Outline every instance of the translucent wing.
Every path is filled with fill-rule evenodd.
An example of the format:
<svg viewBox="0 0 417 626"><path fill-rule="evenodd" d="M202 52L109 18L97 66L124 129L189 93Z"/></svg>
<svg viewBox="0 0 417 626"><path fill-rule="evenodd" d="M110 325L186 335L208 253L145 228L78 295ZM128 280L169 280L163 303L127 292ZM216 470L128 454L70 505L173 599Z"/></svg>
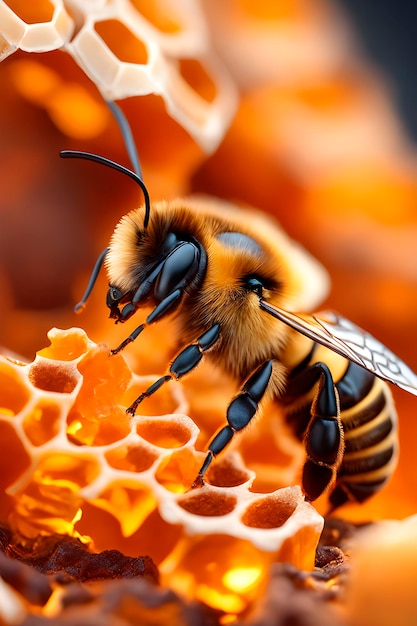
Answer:
<svg viewBox="0 0 417 626"><path fill-rule="evenodd" d="M274 306L261 299L260 308L297 331L366 369L382 379L396 385L412 394L417 396L417 375L398 357L371 335L345 318L335 313L326 311L317 316L301 314L294 314Z"/></svg>

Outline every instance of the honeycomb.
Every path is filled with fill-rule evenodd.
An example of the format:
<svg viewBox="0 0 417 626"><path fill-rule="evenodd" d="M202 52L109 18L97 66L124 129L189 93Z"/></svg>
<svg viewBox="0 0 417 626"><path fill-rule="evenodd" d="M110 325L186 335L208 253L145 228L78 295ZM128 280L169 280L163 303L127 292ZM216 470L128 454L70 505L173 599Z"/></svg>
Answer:
<svg viewBox="0 0 417 626"><path fill-rule="evenodd" d="M266 582L269 565L276 561L288 562L302 569L312 569L323 520L311 505L306 503L298 485L258 494L251 489L255 475L245 465L236 448L216 462L204 487L189 490L205 455L195 449L199 428L184 412L187 403L180 384L172 384L155 395L158 408L170 411L165 414L128 416L125 411L132 396L149 383L149 377L134 375L122 355L110 356L108 346L93 343L82 329L73 328L65 331L54 329L49 332L50 346L39 351L32 363L26 364L7 357L0 358L0 456L2 492L1 519L12 530L16 542L22 545L56 533L75 537L99 550L116 548L135 555L149 554L172 589L178 592L232 612L240 612Z"/></svg>
<svg viewBox="0 0 417 626"><path fill-rule="evenodd" d="M225 69L211 49L210 38L199 2L188 0L173 3L166 0L147 1L135 0L115 0L88 2L81 0L44 0L32 4L21 0L0 0L0 61L19 49L28 52L46 52L60 49L69 54L93 82L106 100L120 100L128 97L155 94L161 96L170 115L207 151L213 151L221 140L236 110L237 100L233 83Z"/></svg>

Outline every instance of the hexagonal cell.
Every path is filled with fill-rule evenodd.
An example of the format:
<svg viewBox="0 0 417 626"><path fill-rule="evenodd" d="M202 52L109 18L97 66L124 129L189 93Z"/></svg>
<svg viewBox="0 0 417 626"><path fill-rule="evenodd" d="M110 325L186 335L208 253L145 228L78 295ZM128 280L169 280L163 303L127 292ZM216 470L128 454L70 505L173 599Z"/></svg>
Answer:
<svg viewBox="0 0 417 626"><path fill-rule="evenodd" d="M237 103L237 97L234 87L224 69L216 60L209 56L202 56L201 60L195 59L191 62L187 60L180 62L178 58L166 59L168 70L164 77L164 83L165 91L164 96L169 112L189 132L197 137L199 142L209 153L224 134L227 126L236 109Z"/></svg>
<svg viewBox="0 0 417 626"><path fill-rule="evenodd" d="M81 378L75 365L70 365L63 363L37 358L30 367L28 377L33 386L44 391L69 394L74 390Z"/></svg>
<svg viewBox="0 0 417 626"><path fill-rule="evenodd" d="M261 528L265 529L278 528L282 526L290 519L298 505L298 501L292 497L288 490L284 489L253 502L247 507L241 518L242 523L253 528Z"/></svg>
<svg viewBox="0 0 417 626"><path fill-rule="evenodd" d="M61 0L50 1L46 0L31 3L17 0L11 0L6 4L0 4L0 21L2 25L2 34L8 42L28 52L42 52L56 49L62 46L70 37L74 29L74 23L66 11Z"/></svg>
<svg viewBox="0 0 417 626"><path fill-rule="evenodd" d="M58 489L62 486L78 492L81 488L91 484L97 478L100 473L100 466L97 458L92 453L79 454L60 451L50 452L42 457L34 474L36 482L45 484L47 488L55 485Z"/></svg>
<svg viewBox="0 0 417 626"><path fill-rule="evenodd" d="M216 462L211 465L207 474L207 478L211 485L228 488L233 487L247 483L255 478L255 474L247 469L243 464L239 455L231 454L227 454L219 458Z"/></svg>
<svg viewBox="0 0 417 626"><path fill-rule="evenodd" d="M206 517L214 517L227 515L233 511L238 501L236 495L229 495L226 490L216 491L202 488L184 495L178 501L179 506L191 514Z"/></svg>
<svg viewBox="0 0 417 626"><path fill-rule="evenodd" d="M96 415L92 413L81 414L78 410L78 405L71 409L68 415L66 433L70 442L77 445L100 446L108 445L116 442L124 438L129 434L130 430L129 418L121 407L108 407L108 413L105 415Z"/></svg>
<svg viewBox="0 0 417 626"><path fill-rule="evenodd" d="M27 437L34 446L41 446L49 441L58 434L60 427L62 413L59 405L50 400L45 399L38 402L36 405L25 418L23 422L23 428Z"/></svg>
<svg viewBox="0 0 417 626"><path fill-rule="evenodd" d="M175 5L171 5L160 0L131 0L131 2L140 15L144 17L150 24L163 33L170 34L177 33L183 29L178 15L172 12L173 8L175 12Z"/></svg>
<svg viewBox="0 0 417 626"><path fill-rule="evenodd" d="M208 30L205 17L201 9L201 4L192 0L183 0L174 3L169 0L131 0L130 4L132 7L129 12L128 19L131 25L135 24L135 29L143 32L146 38L156 42L163 52L171 57L186 56L193 56L209 48Z"/></svg>
<svg viewBox="0 0 417 626"><path fill-rule="evenodd" d="M9 526L23 537L30 539L39 537L39 535L49 535L55 533L73 535L74 521L79 518L81 512L80 507L82 500L77 489L71 484L65 482L48 484L41 478L39 482L31 481L25 488L14 495L14 506L8 518Z"/></svg>
<svg viewBox="0 0 417 626"><path fill-rule="evenodd" d="M123 445L113 448L105 453L105 457L109 465L116 469L134 472L143 472L149 469L158 458L158 454L147 446L139 444L130 446L129 444L123 444Z"/></svg>
<svg viewBox="0 0 417 626"><path fill-rule="evenodd" d="M143 522L153 511L157 509L157 502L153 493L150 487L138 479L130 479L112 481L107 488L102 491L98 497L90 500L92 504L112 514L118 521L120 525L122 534L127 537L136 532Z"/></svg>
<svg viewBox="0 0 417 626"><path fill-rule="evenodd" d="M28 2L25 0L7 0L7 4L14 12L18 17L28 24L40 23L45 22L51 22L55 8L53 4L50 0L36 0L36 2Z"/></svg>
<svg viewBox="0 0 417 626"><path fill-rule="evenodd" d="M146 45L135 35L129 30L127 26L117 19L109 19L95 22L94 29L104 42L118 59L123 62L135 64L146 64L148 60L148 53Z"/></svg>
<svg viewBox="0 0 417 626"><path fill-rule="evenodd" d="M217 87L212 77L208 73L200 61L196 59L186 58L188 59L178 59L179 71L181 75L190 88L204 100L210 103L214 101L217 95Z"/></svg>
<svg viewBox="0 0 417 626"><path fill-rule="evenodd" d="M158 89L158 81L162 71L163 61L158 47L151 42L146 42L147 53L149 57L146 64L121 61L106 42L95 29L91 27L91 23L86 23L67 47L69 51L102 93L106 99L118 99L136 95L141 95L153 93ZM125 47L122 43L116 43L112 36L108 35L115 50L128 58L139 58L143 62L143 45L131 32L128 40L129 45ZM119 30L125 30L123 23ZM106 32L107 27L103 27Z"/></svg>
<svg viewBox="0 0 417 626"><path fill-rule="evenodd" d="M17 367L5 362L0 362L0 415L11 416L17 415L24 407L30 398L29 388L25 386L24 382L18 373Z"/></svg>
<svg viewBox="0 0 417 626"><path fill-rule="evenodd" d="M155 478L158 483L164 486L164 488L173 493L183 493L189 490L196 477L202 462L198 460L198 456L190 448L185 448L180 450L175 451L171 454L165 455L158 464L155 473Z"/></svg>
<svg viewBox="0 0 417 626"><path fill-rule="evenodd" d="M192 440L193 430L191 428L191 420L185 419L178 415L172 415L170 420L167 415L166 417L143 418L138 421L136 427L137 434L145 440L158 447L166 449L174 449L184 446Z"/></svg>
<svg viewBox="0 0 417 626"><path fill-rule="evenodd" d="M36 537L39 533L44 534L58 533L73 535L74 523L80 516L82 500L81 488L89 484L96 479L100 472L98 460L88 453L80 455L57 449L48 451L38 458L36 469L25 480L24 484L13 486L14 506L9 518L10 526L24 537Z"/></svg>

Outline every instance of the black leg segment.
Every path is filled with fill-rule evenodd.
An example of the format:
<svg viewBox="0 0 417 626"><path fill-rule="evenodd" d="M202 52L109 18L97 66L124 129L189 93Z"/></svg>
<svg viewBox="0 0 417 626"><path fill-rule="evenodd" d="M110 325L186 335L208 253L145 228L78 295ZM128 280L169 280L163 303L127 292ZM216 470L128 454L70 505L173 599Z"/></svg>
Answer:
<svg viewBox="0 0 417 626"><path fill-rule="evenodd" d="M182 296L182 290L177 289L158 304L151 312L146 319L146 321L139 326L116 348L110 351L112 355L119 353L122 350L130 343L134 341L144 329L148 325L159 320L166 315L170 313L173 309L177 307L178 303ZM136 305L129 303L122 309L119 321L124 322L136 312Z"/></svg>
<svg viewBox="0 0 417 626"><path fill-rule="evenodd" d="M240 431L248 425L254 416L258 409L259 404L268 386L272 373L272 361L270 360L263 364L251 375L243 386L241 392L232 400L227 410L227 424L217 432L208 445L208 451L206 457L197 477L192 486L192 488L198 487L204 485L204 475L214 457L219 453L223 451L230 442L236 432Z"/></svg>
<svg viewBox="0 0 417 626"><path fill-rule="evenodd" d="M128 337L121 342L117 348L111 350L111 355L113 355L117 354L124 349L127 345L135 340L141 333L144 329L146 325L147 324L143 323L137 327Z"/></svg>
<svg viewBox="0 0 417 626"><path fill-rule="evenodd" d="M175 379L178 379L196 367L201 360L205 351L209 350L218 340L220 336L220 324L216 324L200 336L195 343L188 346L180 352L170 365L170 372Z"/></svg>
<svg viewBox="0 0 417 626"><path fill-rule="evenodd" d="M173 379L178 380L183 376L193 370L200 362L205 352L211 348L220 338L220 324L215 324L198 338L196 342L185 347L172 362L169 369L169 374L163 376L156 381L141 394L128 408L125 412L134 415L139 404L146 398L155 393L164 383Z"/></svg>
<svg viewBox="0 0 417 626"><path fill-rule="evenodd" d="M319 383L317 394L311 408L311 416L304 437L307 459L303 469L303 489L307 500L314 500L322 494L324 490L334 482L342 460L344 448L343 428L341 420L338 393L329 368L323 363L317 363L310 368L298 374L299 378L317 376Z"/></svg>

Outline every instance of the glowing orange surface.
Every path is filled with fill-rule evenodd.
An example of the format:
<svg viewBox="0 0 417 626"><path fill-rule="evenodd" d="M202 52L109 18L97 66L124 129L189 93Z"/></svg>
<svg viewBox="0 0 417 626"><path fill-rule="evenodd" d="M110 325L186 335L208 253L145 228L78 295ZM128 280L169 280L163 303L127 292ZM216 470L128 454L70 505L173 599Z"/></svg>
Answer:
<svg viewBox="0 0 417 626"><path fill-rule="evenodd" d="M106 246L116 221L141 201L133 184L86 163L61 163L57 151L69 147L94 151L127 163L120 134L96 87L70 55L59 50L78 33L67 5L52 24L53 1L6 3L20 17L0 42L7 59L0 65L2 89L0 127L4 155L0 169L2 227L0 231L0 344L22 358L0 360L0 512L20 539L58 531L91 539L96 550L113 546L128 554L151 553L168 585L225 610L220 623L234 623L237 614L266 593L272 561L285 558L310 568L317 535L309 529L295 533L272 554L255 545L254 537L277 531L294 512L291 497L279 515L274 507L277 488L296 483L302 453L267 407L263 419L241 439L237 457L232 454L213 465L207 493L186 495L209 437L224 420L225 409L236 386L205 365L175 390L163 390L143 406L144 418L133 427L123 408L164 370L176 349L169 343L169 322L148 333L122 357L110 360L101 340L115 347L126 332L106 319L104 276L99 281L81 323L94 343L81 331L58 333L33 364L28 365L51 327L74 327L73 305L82 292L96 255ZM379 337L416 370L415 329L416 294L415 243L417 235L415 151L399 121L388 88L359 55L357 43L350 37L343 17L328 0L254 3L247 0L209 0L203 14L183 12L165 1L131 1L146 23L145 29L125 54L112 29L120 14L109 16L104 39L123 61L150 61L143 47L152 42L165 58L175 57L168 74L181 82L163 83L161 95L134 96L121 103L136 137L147 185L154 200L195 191L241 201L272 214L329 268L334 286L327 304ZM393 598L396 606L395 623L406 625L414 619L415 595L408 572L415 566L413 518L352 549L352 577L347 597L337 602L348 625L390 623ZM346 506L339 515L358 521L408 517L417 511L415 448L417 430L415 398L394 390L400 422L400 463L388 487L363 506ZM206 131L203 122L217 119L217 132L208 149L222 141L216 152L208 157L189 134L200 140ZM217 64L220 56L240 94L239 109L228 131L235 101ZM176 620L179 615L173 607L151 613L157 624ZM183 530L194 521L208 532L191 537ZM182 107L164 109L180 86ZM42 50L48 38L50 52L34 56L15 49ZM231 97L232 106L217 106L220 94ZM330 623L322 613L308 612L321 625ZM247 501L249 480L260 499ZM242 536L231 535L230 514ZM179 406L182 417L170 422ZM219 516L224 524L212 532ZM59 602L52 596L49 611ZM326 502L315 503L324 512Z"/></svg>
<svg viewBox="0 0 417 626"><path fill-rule="evenodd" d="M0 389L3 405L0 411L0 425L5 430L0 458L13 459L12 470L2 474L4 490L9 496L0 511L2 521L8 523L17 541L23 544L37 537L57 533L78 537L100 550L116 548L151 555L173 588L226 610L241 611L253 596L254 590L267 579L268 565L275 560L289 561L304 569L313 568L315 550L323 520L305 500L297 486L260 495L249 490L254 478L233 456L225 457L211 476L212 485L189 491L203 457L195 448L198 430L190 418L176 412L166 415L128 417L124 409L131 394L129 387L134 377L122 356L111 356L106 345L96 345L79 329L50 331L51 345L39 351L34 361L27 365L0 357ZM227 486L216 485L216 476L220 478ZM247 573L255 564L258 575ZM229 571L247 572L240 576ZM215 574L211 565L217 561ZM161 527L157 534L155 523Z"/></svg>

